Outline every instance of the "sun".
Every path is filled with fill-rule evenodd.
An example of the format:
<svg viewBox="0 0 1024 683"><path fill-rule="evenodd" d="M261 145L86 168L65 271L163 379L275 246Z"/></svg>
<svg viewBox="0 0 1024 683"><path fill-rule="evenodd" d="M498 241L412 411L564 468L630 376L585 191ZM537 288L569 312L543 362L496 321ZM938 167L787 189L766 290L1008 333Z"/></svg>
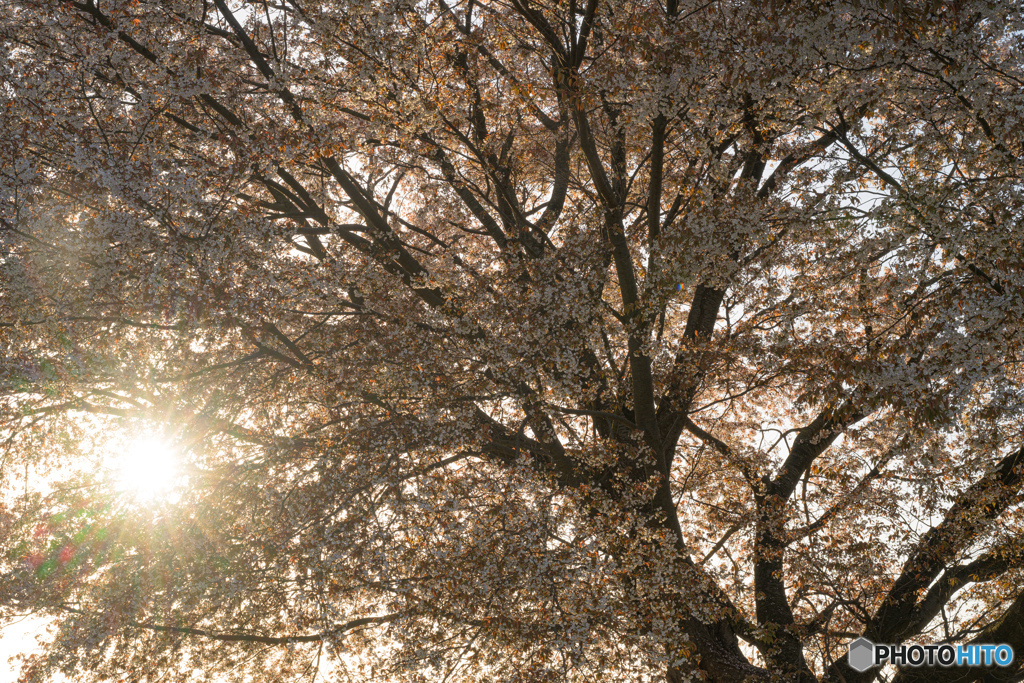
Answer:
<svg viewBox="0 0 1024 683"><path fill-rule="evenodd" d="M127 443L123 451L114 455L114 473L118 490L130 495L140 502L150 502L171 498L174 490L181 479L180 456L167 442L152 436L145 436Z"/></svg>

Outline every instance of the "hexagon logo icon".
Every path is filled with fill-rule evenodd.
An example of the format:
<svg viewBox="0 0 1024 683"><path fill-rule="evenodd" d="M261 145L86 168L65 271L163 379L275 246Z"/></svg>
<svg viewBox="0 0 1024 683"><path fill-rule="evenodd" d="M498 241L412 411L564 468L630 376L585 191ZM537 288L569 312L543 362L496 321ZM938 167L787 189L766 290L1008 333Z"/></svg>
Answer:
<svg viewBox="0 0 1024 683"><path fill-rule="evenodd" d="M849 644L848 648L848 662L851 668L859 672L863 672L870 668L874 665L874 644L866 638L861 637Z"/></svg>

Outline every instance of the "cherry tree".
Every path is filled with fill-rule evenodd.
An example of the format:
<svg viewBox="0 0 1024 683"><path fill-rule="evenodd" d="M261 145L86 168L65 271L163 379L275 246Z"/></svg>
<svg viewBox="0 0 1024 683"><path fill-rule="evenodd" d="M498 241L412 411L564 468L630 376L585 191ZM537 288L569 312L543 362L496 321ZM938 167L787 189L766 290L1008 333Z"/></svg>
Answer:
<svg viewBox="0 0 1024 683"><path fill-rule="evenodd" d="M769 1L580 0L8 0L0 10L0 473L0 618L31 614L50 620L41 651L21 661L22 681L73 680L744 681L1020 681L1022 667L850 669L846 644L862 635L877 643L1008 643L1024 654L1024 405L1021 362L1024 309L1024 18L1017 2L909 0ZM122 463L160 475L144 496Z"/></svg>

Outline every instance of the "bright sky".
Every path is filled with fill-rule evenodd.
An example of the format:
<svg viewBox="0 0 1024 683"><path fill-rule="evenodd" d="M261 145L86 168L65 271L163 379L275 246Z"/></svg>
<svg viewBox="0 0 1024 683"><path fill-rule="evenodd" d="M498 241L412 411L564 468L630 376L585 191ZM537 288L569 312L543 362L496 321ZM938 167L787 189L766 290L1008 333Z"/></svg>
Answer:
<svg viewBox="0 0 1024 683"><path fill-rule="evenodd" d="M25 618L0 630L0 683L17 683L19 664L9 662L10 657L20 654L27 654L37 650L35 637L42 634L48 620L44 618Z"/></svg>

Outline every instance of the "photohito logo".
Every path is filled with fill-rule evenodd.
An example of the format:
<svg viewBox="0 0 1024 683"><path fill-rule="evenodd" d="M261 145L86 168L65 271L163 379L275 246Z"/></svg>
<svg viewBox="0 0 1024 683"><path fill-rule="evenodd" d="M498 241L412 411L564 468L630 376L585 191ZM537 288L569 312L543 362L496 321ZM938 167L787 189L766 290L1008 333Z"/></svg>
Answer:
<svg viewBox="0 0 1024 683"><path fill-rule="evenodd" d="M933 666L937 664L943 666L1009 666L1014 661L1014 651L1010 645L973 644L969 645L896 645L876 644L863 637L850 643L848 647L848 662L851 668L859 672L863 672L872 667L890 663L901 666Z"/></svg>

